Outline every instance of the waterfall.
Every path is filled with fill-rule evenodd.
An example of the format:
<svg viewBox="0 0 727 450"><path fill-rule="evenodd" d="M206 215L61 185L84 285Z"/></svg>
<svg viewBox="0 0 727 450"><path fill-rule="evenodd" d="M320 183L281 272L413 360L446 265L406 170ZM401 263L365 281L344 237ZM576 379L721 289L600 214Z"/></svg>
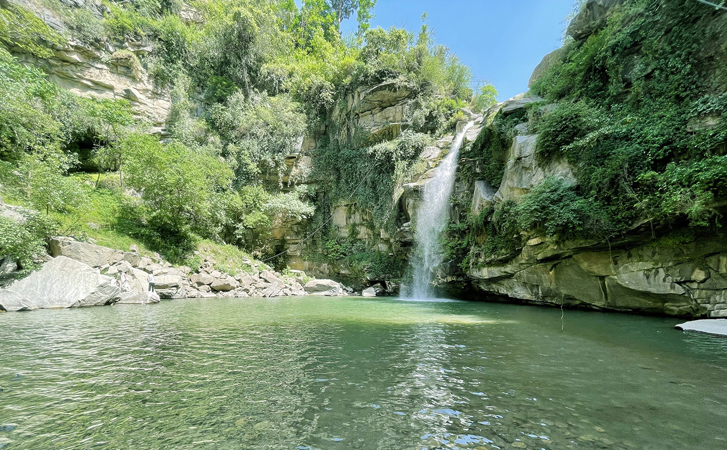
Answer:
<svg viewBox="0 0 727 450"><path fill-rule="evenodd" d="M416 216L415 245L415 253L411 259L413 277L411 286L408 290L408 297L415 299L428 299L433 297L431 282L433 270L442 263L443 255L440 241L440 237L449 220L450 198L453 190L460 149L468 129L475 125L473 121L466 124L463 129L459 132L452 143L449 153L435 171L434 177L424 186L422 200L418 208Z"/></svg>

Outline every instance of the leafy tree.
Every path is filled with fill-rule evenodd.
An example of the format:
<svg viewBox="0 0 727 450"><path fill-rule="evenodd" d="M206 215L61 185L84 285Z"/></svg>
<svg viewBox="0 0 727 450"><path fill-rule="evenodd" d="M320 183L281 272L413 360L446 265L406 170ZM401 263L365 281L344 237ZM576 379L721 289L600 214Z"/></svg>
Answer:
<svg viewBox="0 0 727 450"><path fill-rule="evenodd" d="M154 137L146 135L132 135L119 144L123 152L128 155L127 172L128 184L141 193L143 199L151 212L151 220L175 230L181 230L190 223L200 229L205 227L210 216L213 195L229 188L232 176L230 169L219 159L200 153L195 152L180 143L162 144Z"/></svg>
<svg viewBox="0 0 727 450"><path fill-rule="evenodd" d="M12 257L19 262L22 269L33 269L35 258L47 253L46 246L47 241L56 229L56 223L41 214L34 213L27 216L20 222L4 216L0 216L0 255Z"/></svg>
<svg viewBox="0 0 727 450"><path fill-rule="evenodd" d="M483 112L489 107L497 103L497 97L498 93L496 89L493 85L489 84L484 84L479 88L479 92L475 94L472 100L472 106L475 111Z"/></svg>
<svg viewBox="0 0 727 450"><path fill-rule="evenodd" d="M216 105L211 109L210 118L214 128L228 143L225 153L235 171L237 184L259 183L261 174L266 173L276 176L281 176L284 169L284 158L293 152L305 132L305 121L299 106L288 95L280 95L276 97L270 97L264 94L254 95L247 99L240 90L230 97L225 105Z"/></svg>

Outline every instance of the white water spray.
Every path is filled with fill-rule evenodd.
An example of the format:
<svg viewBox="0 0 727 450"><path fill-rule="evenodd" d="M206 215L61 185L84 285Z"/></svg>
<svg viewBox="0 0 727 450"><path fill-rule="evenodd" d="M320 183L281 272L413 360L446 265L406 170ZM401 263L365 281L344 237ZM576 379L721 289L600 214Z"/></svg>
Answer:
<svg viewBox="0 0 727 450"><path fill-rule="evenodd" d="M450 198L453 190L460 149L468 129L473 126L475 122L468 122L457 136L452 143L449 153L436 170L433 178L425 185L423 190L422 201L418 208L416 218L415 245L415 254L411 260L413 275L412 285L408 296L416 300L429 299L433 297L433 291L431 283L433 271L443 262L443 252L441 246L440 237L449 220Z"/></svg>

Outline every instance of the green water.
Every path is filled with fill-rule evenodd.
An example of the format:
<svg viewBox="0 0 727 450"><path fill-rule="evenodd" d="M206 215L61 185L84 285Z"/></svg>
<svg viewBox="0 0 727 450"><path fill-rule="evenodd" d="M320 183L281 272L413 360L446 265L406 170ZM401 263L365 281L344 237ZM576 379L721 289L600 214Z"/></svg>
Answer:
<svg viewBox="0 0 727 450"><path fill-rule="evenodd" d="M0 314L0 449L456 449L474 448L583 449L727 449L727 339L678 332L672 328L679 320L565 310L564 333L559 310L499 304L452 302L417 303L393 300L304 298L271 300L180 300L145 306L138 305Z"/></svg>

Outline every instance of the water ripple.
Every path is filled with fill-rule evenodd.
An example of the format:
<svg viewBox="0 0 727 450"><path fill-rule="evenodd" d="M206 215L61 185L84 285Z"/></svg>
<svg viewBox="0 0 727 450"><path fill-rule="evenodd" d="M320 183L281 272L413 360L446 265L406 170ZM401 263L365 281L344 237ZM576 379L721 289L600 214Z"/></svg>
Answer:
<svg viewBox="0 0 727 450"><path fill-rule="evenodd" d="M465 303L425 303L308 298L279 302L264 300L190 300L148 305L0 315L4 351L0 353L0 449L164 448L177 449L320 449L612 448L616 449L725 448L727 429L727 348L722 341L678 334L644 336L665 326L661 319L571 313L572 330L563 334L555 311ZM602 334L592 332L597 321Z"/></svg>

